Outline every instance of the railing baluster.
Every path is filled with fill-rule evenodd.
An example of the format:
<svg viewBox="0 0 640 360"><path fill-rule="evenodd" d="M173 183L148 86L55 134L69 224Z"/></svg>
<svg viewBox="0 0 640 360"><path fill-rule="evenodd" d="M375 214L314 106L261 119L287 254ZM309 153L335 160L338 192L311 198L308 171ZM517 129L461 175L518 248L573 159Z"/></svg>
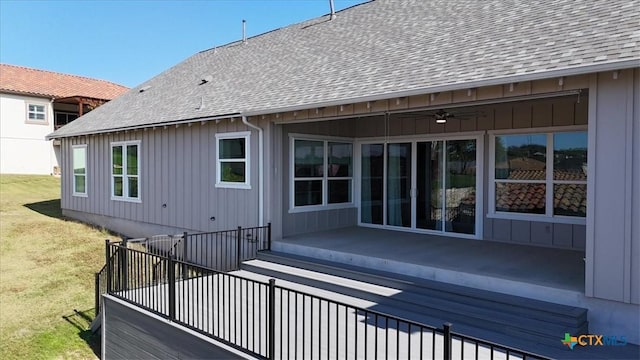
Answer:
<svg viewBox="0 0 640 360"><path fill-rule="evenodd" d="M268 345L269 354L268 358L272 360L275 359L275 279L269 279L269 297L268 301L269 309L268 317L269 319L269 329L267 333L268 341L269 347Z"/></svg>
<svg viewBox="0 0 640 360"><path fill-rule="evenodd" d="M452 341L451 328L452 324L448 323L443 324L444 332L444 346L443 350L444 356L443 356L445 360L451 360L452 350Z"/></svg>
<svg viewBox="0 0 640 360"><path fill-rule="evenodd" d="M182 272L183 280L187 280L188 278L188 272L187 268L188 256L189 256L188 251L188 234L186 231L183 233L182 242Z"/></svg>

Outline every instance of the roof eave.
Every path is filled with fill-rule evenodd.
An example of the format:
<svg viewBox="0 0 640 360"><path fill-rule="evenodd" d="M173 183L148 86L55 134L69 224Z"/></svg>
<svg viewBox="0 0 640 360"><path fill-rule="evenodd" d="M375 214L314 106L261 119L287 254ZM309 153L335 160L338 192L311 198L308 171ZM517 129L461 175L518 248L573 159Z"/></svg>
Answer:
<svg viewBox="0 0 640 360"><path fill-rule="evenodd" d="M241 113L231 113L229 114L224 114L216 116L209 116L164 122L133 126L108 129L86 132L80 132L68 134L56 135L57 131L54 132L45 136L45 140L50 140L73 137L117 132L124 131L131 131L149 128L171 126L192 123L202 122L227 119L241 116Z"/></svg>
<svg viewBox="0 0 640 360"><path fill-rule="evenodd" d="M339 99L329 101L268 109L262 109L250 110L242 112L242 116L255 116L303 110L308 109L335 106L353 103L357 103L390 99L391 98L406 97L425 94L459 90L482 87L537 80L559 77L581 75L606 71L621 70L640 67L640 59L630 59L630 60L611 62L574 67L527 73L487 79L434 86L429 86L408 90L358 97Z"/></svg>

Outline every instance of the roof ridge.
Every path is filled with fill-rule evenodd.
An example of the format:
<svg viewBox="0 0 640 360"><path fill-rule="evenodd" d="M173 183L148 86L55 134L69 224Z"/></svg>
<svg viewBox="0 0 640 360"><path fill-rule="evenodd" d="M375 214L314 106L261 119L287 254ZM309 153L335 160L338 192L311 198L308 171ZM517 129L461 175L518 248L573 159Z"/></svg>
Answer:
<svg viewBox="0 0 640 360"><path fill-rule="evenodd" d="M315 17L291 24L272 29L246 38L247 41L273 33L284 29L293 27L297 26L301 24L312 22L331 15L331 13L327 13ZM204 53L218 49L232 47L242 43L244 41L241 39L239 40L234 40L224 44L211 47L212 48L204 49L196 53ZM355 4L335 12L336 14L367 4L377 0L367 0L363 2Z"/></svg>
<svg viewBox="0 0 640 360"><path fill-rule="evenodd" d="M37 72L43 72L76 78L102 82L118 86L124 88L129 89L129 87L107 80L80 75L72 74L49 70L38 69L21 65L16 65L4 63L0 63L0 66L5 66L23 69L32 71Z"/></svg>

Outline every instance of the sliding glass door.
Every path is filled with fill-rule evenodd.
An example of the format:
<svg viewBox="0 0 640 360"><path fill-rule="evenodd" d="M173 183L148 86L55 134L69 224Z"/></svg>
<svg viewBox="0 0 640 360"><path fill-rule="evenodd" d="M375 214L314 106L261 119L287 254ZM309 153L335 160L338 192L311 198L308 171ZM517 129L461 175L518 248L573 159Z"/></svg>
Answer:
<svg viewBox="0 0 640 360"><path fill-rule="evenodd" d="M365 144L361 144L361 173L360 220L362 224L379 225L383 227L397 227L428 231L476 235L476 200L477 180L476 175L478 156L475 139L457 140L415 141L414 142Z"/></svg>

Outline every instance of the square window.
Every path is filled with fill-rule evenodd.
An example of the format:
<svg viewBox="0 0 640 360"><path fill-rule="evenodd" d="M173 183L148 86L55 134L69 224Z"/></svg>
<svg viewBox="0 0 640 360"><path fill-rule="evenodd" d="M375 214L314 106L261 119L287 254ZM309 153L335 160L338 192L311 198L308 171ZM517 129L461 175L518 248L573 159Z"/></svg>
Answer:
<svg viewBox="0 0 640 360"><path fill-rule="evenodd" d="M301 208L307 206L321 206L325 207L330 205L349 204L353 201L352 191L353 183L353 143L328 140L305 139L291 138L291 182L293 189L291 195L291 208Z"/></svg>
<svg viewBox="0 0 640 360"><path fill-rule="evenodd" d="M112 143L111 148L111 163L112 171L111 175L112 183L112 199L140 202L140 182L139 177L140 159L139 155L140 151L140 141L129 141L125 142Z"/></svg>
<svg viewBox="0 0 640 360"><path fill-rule="evenodd" d="M250 147L250 132L221 133L216 134L216 187L225 188L250 189L249 168L249 159L248 155Z"/></svg>
<svg viewBox="0 0 640 360"><path fill-rule="evenodd" d="M38 104L28 103L27 106L27 122L37 123L42 124L47 124L46 117L46 106L42 104Z"/></svg>

